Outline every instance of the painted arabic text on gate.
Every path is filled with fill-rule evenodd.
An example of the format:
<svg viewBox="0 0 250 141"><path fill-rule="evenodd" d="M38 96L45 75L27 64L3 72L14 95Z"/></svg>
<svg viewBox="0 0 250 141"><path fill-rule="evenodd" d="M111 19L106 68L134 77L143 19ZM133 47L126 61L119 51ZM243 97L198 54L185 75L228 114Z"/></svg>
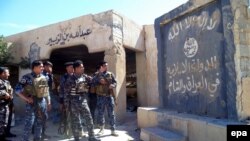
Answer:
<svg viewBox="0 0 250 141"><path fill-rule="evenodd" d="M166 52L168 55L169 59L167 59L166 70L167 83L166 84L166 89L170 95L173 94L186 94L186 93L190 94L207 93L211 96L214 96L219 91L221 82L221 74L219 66L220 60L218 53L215 48L207 48L212 45L204 44L204 38L200 38L208 33L215 32L220 23L220 11L216 8L209 17L209 11L203 11L199 16L195 15L189 16L177 22L173 22L172 26L169 27L168 34L168 41L167 43L169 47ZM178 53L177 57L174 56L175 53ZM182 48L178 48L181 44Z"/></svg>

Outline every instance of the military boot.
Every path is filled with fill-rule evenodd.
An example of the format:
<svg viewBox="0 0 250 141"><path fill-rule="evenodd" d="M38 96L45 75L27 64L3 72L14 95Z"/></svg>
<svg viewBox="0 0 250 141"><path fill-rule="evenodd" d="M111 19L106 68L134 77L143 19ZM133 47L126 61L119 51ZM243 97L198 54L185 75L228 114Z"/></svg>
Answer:
<svg viewBox="0 0 250 141"><path fill-rule="evenodd" d="M86 136L87 138L87 133L85 131L81 131L80 134L80 136L85 138Z"/></svg>
<svg viewBox="0 0 250 141"><path fill-rule="evenodd" d="M100 129L98 133L96 134L99 135L103 135L104 133L104 126L100 126Z"/></svg>
<svg viewBox="0 0 250 141"><path fill-rule="evenodd" d="M113 136L117 136L115 137L119 136L117 132L115 130L111 130L111 135Z"/></svg>
<svg viewBox="0 0 250 141"><path fill-rule="evenodd" d="M99 138L93 137L89 137L88 141L101 141Z"/></svg>
<svg viewBox="0 0 250 141"><path fill-rule="evenodd" d="M83 127L79 129L80 131L79 130L80 137L85 137L83 138L87 137L87 131L86 133L84 127Z"/></svg>

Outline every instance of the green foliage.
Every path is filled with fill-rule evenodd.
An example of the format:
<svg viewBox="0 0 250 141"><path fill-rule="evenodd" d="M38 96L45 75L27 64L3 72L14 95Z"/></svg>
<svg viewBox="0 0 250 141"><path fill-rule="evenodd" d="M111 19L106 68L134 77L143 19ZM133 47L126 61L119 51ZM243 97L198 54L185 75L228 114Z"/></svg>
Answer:
<svg viewBox="0 0 250 141"><path fill-rule="evenodd" d="M5 65L8 64L11 59L13 59L13 58L10 51L11 49L12 47L13 49L13 45L8 45L8 43L4 40L4 36L0 36L0 63L1 65Z"/></svg>

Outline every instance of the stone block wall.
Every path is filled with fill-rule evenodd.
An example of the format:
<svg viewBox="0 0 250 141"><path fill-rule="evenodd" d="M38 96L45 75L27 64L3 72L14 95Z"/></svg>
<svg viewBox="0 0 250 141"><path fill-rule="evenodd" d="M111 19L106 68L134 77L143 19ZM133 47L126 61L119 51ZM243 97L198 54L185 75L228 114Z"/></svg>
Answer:
<svg viewBox="0 0 250 141"><path fill-rule="evenodd" d="M237 81L237 105L238 116L240 120L247 119L245 118L250 118L250 65L250 12L249 14L250 8L250 1L246 0L231 0L232 12L234 15L234 23L235 24L231 25L228 24L228 28L232 28L234 36L234 41L236 50L235 57L235 63L236 63L235 67L237 75L236 81Z"/></svg>
<svg viewBox="0 0 250 141"><path fill-rule="evenodd" d="M156 107L160 105L159 93L158 89L158 85L157 68L158 70L157 63L157 57L158 53L157 51L155 33L154 26L152 25L145 25L144 27L144 31L145 51L143 52L137 52L136 55L136 62L137 78L137 82L138 102L138 106L156 106Z"/></svg>

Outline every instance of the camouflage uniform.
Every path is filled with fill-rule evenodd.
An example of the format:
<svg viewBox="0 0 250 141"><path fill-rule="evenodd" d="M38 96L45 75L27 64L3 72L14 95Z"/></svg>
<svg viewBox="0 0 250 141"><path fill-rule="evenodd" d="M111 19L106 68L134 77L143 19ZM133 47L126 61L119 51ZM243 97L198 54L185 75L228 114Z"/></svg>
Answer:
<svg viewBox="0 0 250 141"><path fill-rule="evenodd" d="M38 75L32 72L32 73L24 75L16 86L15 91L16 89L16 94L20 94L23 92L26 96L34 98L33 99L34 103L32 104L26 103L25 120L24 129L24 133L21 140L24 141L28 141L29 139L30 133L31 135L32 125L34 124L34 140L41 140L42 128L45 123L47 115L46 106L47 108L47 104L46 97L48 101L49 100L50 100L48 89L48 85L47 80L42 74ZM42 86L42 88L41 93L37 92L39 91ZM35 117L36 118L35 123L34 122Z"/></svg>
<svg viewBox="0 0 250 141"><path fill-rule="evenodd" d="M70 75L66 81L64 89L64 94L66 94L64 97L64 99L65 105L70 107L71 117L71 127L75 140L79 140L80 133L79 128L80 121L79 119L79 115L85 118L84 121L88 131L89 139L90 140L96 140L96 138L94 136L94 131L93 122L89 108L87 102L88 84L90 81L90 79L86 76L88 75L75 76L77 75L72 75L71 77ZM71 105L66 105L69 103Z"/></svg>
<svg viewBox="0 0 250 141"><path fill-rule="evenodd" d="M0 136L3 137L5 136L5 132L8 120L9 110L9 109L8 105L10 101L3 98L7 94L13 94L9 92L12 92L12 89L10 84L9 81L0 79Z"/></svg>
<svg viewBox="0 0 250 141"><path fill-rule="evenodd" d="M95 88L96 77L98 73L97 71L96 73L94 73L93 77L90 84L90 89L88 97L89 102L88 100L88 102L92 118L94 123L95 123L96 119L95 117L95 113L97 101L96 89Z"/></svg>
<svg viewBox="0 0 250 141"><path fill-rule="evenodd" d="M111 94L111 92L109 88L110 85L116 86L116 81L113 74L110 72L106 71L102 73L99 73L96 77L96 88L97 100L98 122L101 128L103 128L105 124L104 114L105 108L106 106L107 110L109 119L109 121L111 127L111 131L114 131L115 129L115 112L114 114L115 102L114 98ZM101 79L108 81L107 85L102 85L100 82Z"/></svg>
<svg viewBox="0 0 250 141"><path fill-rule="evenodd" d="M64 99L66 99L64 97L66 96L65 91L64 89L66 80L67 80L70 75L71 74L66 73L62 76L61 76L60 80L59 95L59 99L60 97L59 103L62 104L64 103Z"/></svg>
<svg viewBox="0 0 250 141"><path fill-rule="evenodd" d="M53 88L54 90L55 88L54 89L55 85L53 74L48 74L50 73L43 72L43 75L46 76L47 80L48 78L49 93L51 100L51 104L52 108L50 114L50 116L48 116L52 119L53 123L58 123L60 119L59 104L59 95L58 97L57 93L53 92Z"/></svg>

